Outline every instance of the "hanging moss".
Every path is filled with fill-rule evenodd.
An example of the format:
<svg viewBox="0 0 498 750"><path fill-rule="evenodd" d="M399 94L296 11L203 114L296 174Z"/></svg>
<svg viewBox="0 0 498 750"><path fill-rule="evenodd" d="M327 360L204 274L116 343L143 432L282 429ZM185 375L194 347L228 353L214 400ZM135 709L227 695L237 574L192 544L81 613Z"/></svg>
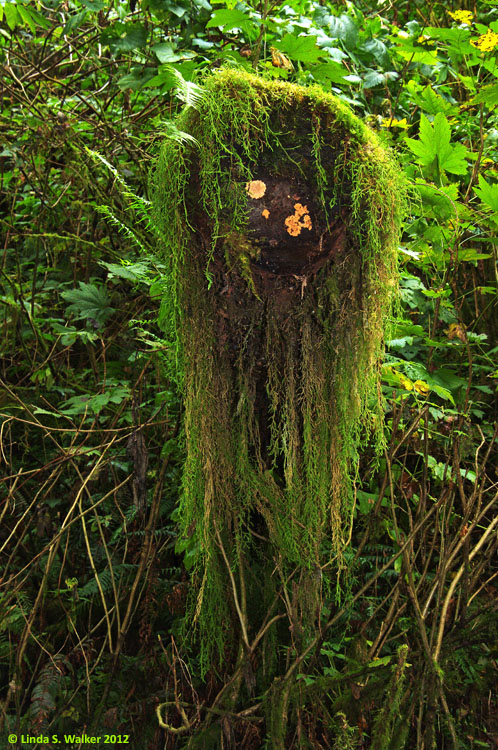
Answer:
<svg viewBox="0 0 498 750"><path fill-rule="evenodd" d="M342 101L318 89L265 80L237 71L223 69L206 80L204 96L197 109L187 108L179 119L178 128L196 138L197 146L168 140L162 149L153 178L155 217L164 235L164 253L169 265L168 306L176 345L179 380L184 395L186 456L180 514L181 534L193 565L193 593L185 623L187 632L199 632L202 673L213 663L213 656L227 659L226 647L242 617L250 640L256 633L277 590L284 587L294 649L303 644L316 626L321 589L338 581L351 530L358 451L371 436L382 447L381 410L378 394L379 361L397 287L397 242L407 192L399 168L373 135ZM234 585L240 612L235 615Z"/></svg>

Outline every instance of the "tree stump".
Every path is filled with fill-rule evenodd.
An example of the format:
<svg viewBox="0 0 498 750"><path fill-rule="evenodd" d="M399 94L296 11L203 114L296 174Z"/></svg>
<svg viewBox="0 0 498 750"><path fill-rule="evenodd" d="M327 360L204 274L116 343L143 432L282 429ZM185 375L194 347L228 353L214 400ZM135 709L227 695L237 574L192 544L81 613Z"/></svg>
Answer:
<svg viewBox="0 0 498 750"><path fill-rule="evenodd" d="M179 545L192 569L192 594L185 622L186 632L198 631L202 673L217 659L227 664L238 654L237 634L247 653L266 648L267 679L280 671L274 645L277 634L298 652L315 633L321 598L335 589L350 534L355 497L353 481L360 447L371 435L381 435L382 408L378 397L379 359L397 285L397 242L407 192L399 168L374 135L340 100L318 88L305 88L278 81L263 80L240 71L222 70L206 80L203 97L183 112L176 126L183 135L165 142L153 178L155 218L164 235L164 257L168 260L167 291L163 303L176 349L177 370L185 404L185 463L180 511L181 540ZM281 620L258 637L269 618L281 613Z"/></svg>

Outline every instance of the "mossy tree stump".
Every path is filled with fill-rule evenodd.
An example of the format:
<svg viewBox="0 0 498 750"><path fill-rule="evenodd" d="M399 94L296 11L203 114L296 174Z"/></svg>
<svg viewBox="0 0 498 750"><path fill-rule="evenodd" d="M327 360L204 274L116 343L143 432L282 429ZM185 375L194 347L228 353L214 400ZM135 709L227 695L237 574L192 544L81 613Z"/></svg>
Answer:
<svg viewBox="0 0 498 750"><path fill-rule="evenodd" d="M184 398L186 457L180 513L181 545L193 567L192 593L185 622L186 632L198 630L202 673L214 664L226 666L248 653L258 674L258 690L282 669L274 644L287 642L297 655L319 626L320 602L336 586L351 528L358 449L375 432L381 444L378 366L397 282L396 255L399 229L406 191L399 169L374 136L340 100L318 89L265 80L234 70L224 70L207 79L203 99L181 115L177 128L196 140L165 142L154 175L154 215L164 234L164 247L169 269L165 307L169 310ZM279 617L259 638L269 619ZM257 690L249 679L245 688Z"/></svg>

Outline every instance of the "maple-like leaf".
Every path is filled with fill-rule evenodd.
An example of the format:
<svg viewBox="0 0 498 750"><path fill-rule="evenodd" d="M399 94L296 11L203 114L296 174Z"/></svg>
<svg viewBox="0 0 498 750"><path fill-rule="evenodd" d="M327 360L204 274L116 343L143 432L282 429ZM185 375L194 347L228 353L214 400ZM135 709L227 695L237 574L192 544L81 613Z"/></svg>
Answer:
<svg viewBox="0 0 498 750"><path fill-rule="evenodd" d="M74 314L76 319L83 319L93 321L97 327L102 327L106 320L116 311L110 305L110 301L107 293L105 289L90 283L79 282L79 289L75 289L66 291L61 294L65 301L70 303L66 309L66 313Z"/></svg>
<svg viewBox="0 0 498 750"><path fill-rule="evenodd" d="M408 138L404 139L408 146L424 166L428 166L437 161L437 166L440 172L445 171L454 174L465 174L467 170L467 163L465 157L468 151L463 144L451 145L451 128L445 115L439 111L432 124L425 115L421 114L419 140Z"/></svg>

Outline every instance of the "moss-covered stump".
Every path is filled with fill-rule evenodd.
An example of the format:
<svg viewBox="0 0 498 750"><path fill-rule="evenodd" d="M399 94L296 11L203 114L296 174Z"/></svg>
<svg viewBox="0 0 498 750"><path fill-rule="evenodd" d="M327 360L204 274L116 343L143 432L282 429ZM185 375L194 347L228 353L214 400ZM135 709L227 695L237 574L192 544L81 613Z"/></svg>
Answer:
<svg viewBox="0 0 498 750"><path fill-rule="evenodd" d="M214 663L233 664L242 652L253 655L261 682L280 672L274 639L298 652L317 629L322 594L336 587L350 533L354 500L354 481L359 447L379 431L378 363L397 285L396 255L399 228L406 192L398 167L373 135L339 99L320 90L265 80L237 71L223 70L207 79L203 99L185 110L176 126L193 138L165 141L153 179L155 216L162 230L169 269L167 306L177 343L177 360L184 397L186 458L179 518L184 549L193 571L192 597L186 618L186 631L198 633L202 673ZM267 621L279 613L282 617L258 638Z"/></svg>

